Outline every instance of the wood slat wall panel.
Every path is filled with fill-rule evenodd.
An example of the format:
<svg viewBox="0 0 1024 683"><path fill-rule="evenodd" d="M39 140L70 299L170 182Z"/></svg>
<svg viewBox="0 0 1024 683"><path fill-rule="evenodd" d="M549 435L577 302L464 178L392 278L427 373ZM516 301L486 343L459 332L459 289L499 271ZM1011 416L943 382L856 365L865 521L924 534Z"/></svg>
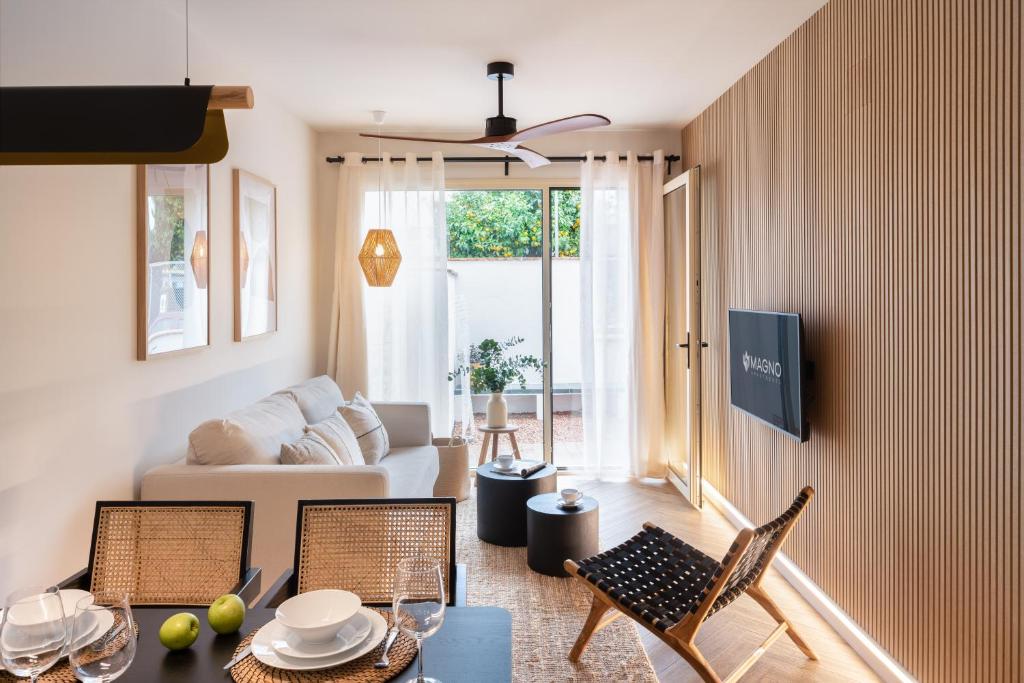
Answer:
<svg viewBox="0 0 1024 683"><path fill-rule="evenodd" d="M813 484L820 494L787 546L790 556L872 636L914 675L924 681L1024 680L1022 557L1022 421L1021 8L1021 0L832 0L682 131L684 167L701 165L704 333L704 475L748 517L761 522L774 516L803 484ZM726 313L729 306L801 312L805 319L807 349L817 371L811 442L800 446L729 408Z"/></svg>

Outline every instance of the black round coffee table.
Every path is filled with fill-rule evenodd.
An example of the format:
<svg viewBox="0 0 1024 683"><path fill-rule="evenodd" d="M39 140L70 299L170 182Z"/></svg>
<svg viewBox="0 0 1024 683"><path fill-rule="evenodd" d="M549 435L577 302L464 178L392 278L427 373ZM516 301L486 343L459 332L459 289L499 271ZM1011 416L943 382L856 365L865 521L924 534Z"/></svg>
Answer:
<svg viewBox="0 0 1024 683"><path fill-rule="evenodd" d="M527 546L526 502L534 495L556 491L557 486L556 475L557 469L549 464L526 479L520 477L494 473L494 462L479 466L476 471L477 481L477 535L483 541L502 546Z"/></svg>
<svg viewBox="0 0 1024 683"><path fill-rule="evenodd" d="M532 497L527 503L528 550L527 558L529 567L540 574L563 577L570 575L564 570L563 562L567 559L579 560L599 553L599 507L597 499L584 496L574 510L562 509L556 505L562 499L558 493L547 493Z"/></svg>

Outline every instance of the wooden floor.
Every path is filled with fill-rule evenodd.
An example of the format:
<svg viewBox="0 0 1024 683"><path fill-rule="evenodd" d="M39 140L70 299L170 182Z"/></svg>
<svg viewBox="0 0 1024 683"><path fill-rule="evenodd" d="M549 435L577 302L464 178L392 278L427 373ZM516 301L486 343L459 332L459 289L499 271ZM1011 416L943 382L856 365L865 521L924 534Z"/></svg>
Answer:
<svg viewBox="0 0 1024 683"><path fill-rule="evenodd" d="M714 557L723 557L736 534L735 528L708 502L702 512L693 509L672 485L665 481L648 482L629 481L616 482L594 481L567 475L559 475L559 487L576 486L599 500L601 547L605 548L618 544L638 531L644 521L651 521ZM820 657L819 662L810 661L785 637L778 639L741 681L874 681L879 679L857 655L778 573L772 570L763 585ZM710 618L701 629L696 644L723 678L762 643L776 624L751 598L743 596L726 609ZM674 652L644 629L639 628L642 641L661 682L686 682L700 680L693 670Z"/></svg>

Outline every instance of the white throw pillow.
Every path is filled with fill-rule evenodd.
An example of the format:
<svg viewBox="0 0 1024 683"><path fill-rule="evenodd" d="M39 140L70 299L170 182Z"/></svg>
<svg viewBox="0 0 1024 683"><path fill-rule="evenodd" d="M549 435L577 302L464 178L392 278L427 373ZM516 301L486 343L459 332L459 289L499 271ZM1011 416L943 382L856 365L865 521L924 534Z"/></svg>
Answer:
<svg viewBox="0 0 1024 683"><path fill-rule="evenodd" d="M290 444L286 443L281 445L280 460L282 464L319 465L338 465L343 464L326 440L317 434L312 432L304 433L296 442Z"/></svg>
<svg viewBox="0 0 1024 683"><path fill-rule="evenodd" d="M188 464L198 465L279 464L281 444L293 442L302 435L306 424L302 414L293 398L287 395L275 394L247 407L229 414L223 418L205 421L192 431L189 437Z"/></svg>
<svg viewBox="0 0 1024 683"><path fill-rule="evenodd" d="M333 416L305 428L306 434L313 433L320 437L329 445L343 465L364 465L365 461L359 444L355 434L352 429L339 413L335 412Z"/></svg>
<svg viewBox="0 0 1024 683"><path fill-rule="evenodd" d="M375 465L388 454L390 447L388 436L383 424L370 403L357 391L352 401L340 408L341 415L355 434L364 459L366 464Z"/></svg>
<svg viewBox="0 0 1024 683"><path fill-rule="evenodd" d="M326 375L321 375L275 393L289 395L295 400L307 423L314 424L326 419L337 412L338 408L345 403L341 390L333 380Z"/></svg>

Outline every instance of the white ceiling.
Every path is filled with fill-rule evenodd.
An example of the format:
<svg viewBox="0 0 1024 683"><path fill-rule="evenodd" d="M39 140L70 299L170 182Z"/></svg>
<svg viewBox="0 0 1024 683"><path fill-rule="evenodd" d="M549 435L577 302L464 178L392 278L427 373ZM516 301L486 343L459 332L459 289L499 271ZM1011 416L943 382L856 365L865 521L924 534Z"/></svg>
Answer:
<svg viewBox="0 0 1024 683"><path fill-rule="evenodd" d="M496 114L496 85L485 78L485 64L493 60L513 61L517 78L506 86L506 114L519 118L520 127L577 113L604 113L618 129L676 128L689 121L824 4L824 0L524 0L503 3L466 0L191 0L192 78L195 83L249 82L255 86L258 107L260 92L267 92L318 130L371 129L370 109L388 110L387 130L481 130L484 118ZM174 83L184 76L184 0L0 0L0 85L100 83Z"/></svg>

